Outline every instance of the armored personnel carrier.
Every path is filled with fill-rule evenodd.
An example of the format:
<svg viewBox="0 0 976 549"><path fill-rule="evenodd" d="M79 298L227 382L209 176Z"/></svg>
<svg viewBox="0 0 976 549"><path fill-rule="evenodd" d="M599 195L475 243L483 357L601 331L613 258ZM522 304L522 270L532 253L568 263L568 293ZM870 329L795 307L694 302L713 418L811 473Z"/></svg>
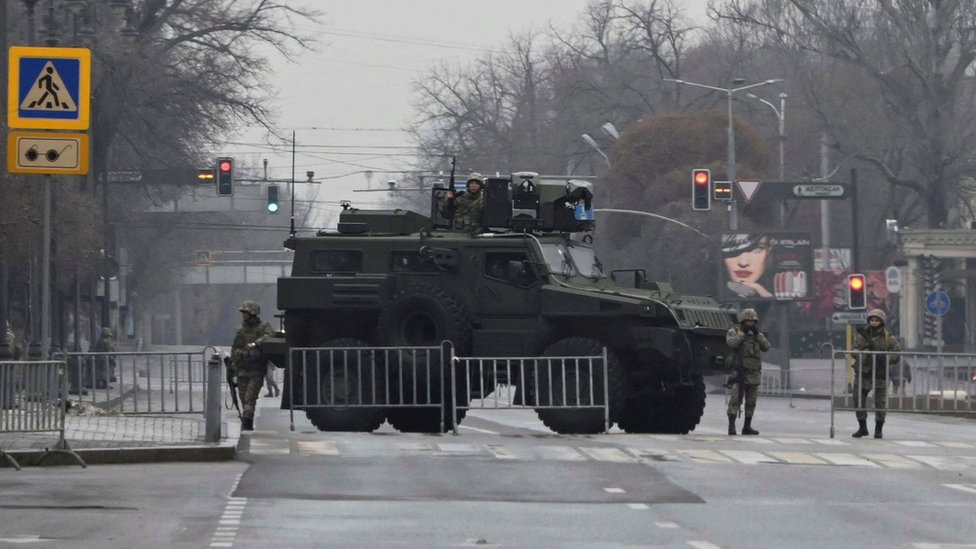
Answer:
<svg viewBox="0 0 976 549"><path fill-rule="evenodd" d="M341 214L336 230L285 241L294 254L292 274L278 280L278 308L283 312L287 347L438 346L444 339L453 343L457 356L595 356L607 349L606 373L610 420L629 433L688 433L699 423L705 404L704 370L720 362L727 328L736 322L735 310L706 297L683 296L667 284L647 281L643 270L635 269L606 273L591 247L593 224L590 183L523 172L484 180L483 230L475 234L453 230L444 213L446 187L432 189L430 216L404 210L365 210L348 207ZM432 432L439 430L439 410L339 407L305 410L310 420L321 430L374 430L386 419L399 430ZM603 412L594 409L538 409L540 420L559 433L595 433L604 430ZM302 393L284 394L282 408L302 403ZM603 404L602 371L592 393L598 404ZM544 388L518 387L524 396ZM527 377L510 374L513 386ZM276 362L284 364L282 345ZM534 402L528 395L521 402Z"/></svg>

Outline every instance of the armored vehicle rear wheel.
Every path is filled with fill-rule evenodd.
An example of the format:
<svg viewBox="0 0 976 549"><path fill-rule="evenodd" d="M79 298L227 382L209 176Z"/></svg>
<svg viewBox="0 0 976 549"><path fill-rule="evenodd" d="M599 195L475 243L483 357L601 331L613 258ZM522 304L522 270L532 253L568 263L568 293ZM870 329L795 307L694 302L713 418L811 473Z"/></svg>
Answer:
<svg viewBox="0 0 976 549"><path fill-rule="evenodd" d="M450 341L458 354L468 353L470 347L472 324L465 306L442 288L428 284L416 284L399 291L382 309L378 323L378 332L387 345L437 347L444 341ZM391 364L391 387L402 389L404 404L443 401L444 421L441 426L441 410L437 408L390 408L386 416L393 427L402 432L444 432L452 428L451 417L450 385L442 382L450 379L450 371L445 368L442 381L440 364L421 355L403 354L396 368ZM467 405L466 385L459 378L457 396L459 405ZM467 411L462 409L457 411L455 421L459 423ZM441 386L445 388L444 397L441 401ZM431 397L427 398L428 382ZM431 356L440 357L439 351Z"/></svg>
<svg viewBox="0 0 976 549"><path fill-rule="evenodd" d="M369 343L358 339L344 338L329 341L321 346L331 348L346 348L346 350L322 351L317 356L308 354L308 366L304 368L308 375L307 392L304 401L307 405L321 405L327 407L307 409L306 416L315 427L322 431L361 431L370 432L378 428L385 420L385 410L381 407L363 407L358 405L374 404L373 395L382 395L382 365L378 364L372 351L358 351L350 348L370 347ZM377 380L376 393L373 392L373 380Z"/></svg>
<svg viewBox="0 0 976 549"><path fill-rule="evenodd" d="M589 362L581 361L577 371L575 362L566 362L565 373L558 362L539 361L527 377L531 377L535 382L530 395L529 405L550 406L598 405L604 402L604 386L603 367L595 361L591 375ZM537 416L549 429L562 434L592 434L605 432L605 419L603 410L599 408L585 409L557 409L536 407ZM547 347L542 356L557 357L588 356L600 356L603 352L603 344L595 339L583 337L574 337L561 340ZM618 409L617 403L624 394L623 374L621 362L614 352L607 349L607 378L609 385L611 424Z"/></svg>
<svg viewBox="0 0 976 549"><path fill-rule="evenodd" d="M693 384L674 387L664 386L650 394L642 393L628 398L626 410L618 422L619 427L629 433L651 433L684 434L694 430L703 414L706 398L705 386L702 379L698 377Z"/></svg>

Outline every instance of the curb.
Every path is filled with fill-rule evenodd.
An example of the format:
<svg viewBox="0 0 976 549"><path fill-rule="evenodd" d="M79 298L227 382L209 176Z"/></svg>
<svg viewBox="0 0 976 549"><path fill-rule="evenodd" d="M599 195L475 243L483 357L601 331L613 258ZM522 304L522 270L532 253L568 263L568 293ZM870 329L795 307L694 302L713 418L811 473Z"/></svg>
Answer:
<svg viewBox="0 0 976 549"><path fill-rule="evenodd" d="M220 443L209 445L168 446L117 448L85 448L73 450L89 465L126 464L173 462L200 462L227 461L236 459L238 440L227 440ZM76 461L64 454L52 454L41 462L46 453L44 450L12 450L5 452L17 461L21 467L36 466L78 465ZM0 468L9 467L4 461L0 460Z"/></svg>

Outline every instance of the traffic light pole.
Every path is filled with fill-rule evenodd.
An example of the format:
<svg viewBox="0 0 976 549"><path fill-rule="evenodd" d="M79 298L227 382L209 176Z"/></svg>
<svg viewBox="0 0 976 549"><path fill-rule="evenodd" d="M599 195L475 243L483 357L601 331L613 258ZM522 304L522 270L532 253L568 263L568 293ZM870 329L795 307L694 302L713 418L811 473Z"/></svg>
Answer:
<svg viewBox="0 0 976 549"><path fill-rule="evenodd" d="M43 232L42 256L41 307L41 349L43 357L48 358L51 344L50 338L51 318L51 299L50 276L51 246L51 218L52 200L51 175L44 175Z"/></svg>

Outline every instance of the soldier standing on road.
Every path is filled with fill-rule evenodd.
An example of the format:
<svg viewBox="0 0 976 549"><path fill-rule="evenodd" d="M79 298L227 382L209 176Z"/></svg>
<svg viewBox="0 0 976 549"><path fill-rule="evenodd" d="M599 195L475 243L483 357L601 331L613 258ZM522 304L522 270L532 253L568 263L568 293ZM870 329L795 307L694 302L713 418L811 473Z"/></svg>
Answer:
<svg viewBox="0 0 976 549"><path fill-rule="evenodd" d="M482 224L482 216L484 201L482 192L483 178L480 173L475 172L470 174L467 183L467 191L456 197L453 191L447 193L449 217L453 217L454 229L468 231L474 233L480 231Z"/></svg>
<svg viewBox="0 0 976 549"><path fill-rule="evenodd" d="M96 361L95 368L96 387L103 388L107 386L109 382L113 382L117 380L114 372L116 363L115 357L110 355L92 357ZM92 349L94 353L112 353L117 351L113 338L113 333L110 327L102 327L101 336Z"/></svg>
<svg viewBox="0 0 976 549"><path fill-rule="evenodd" d="M901 356L897 354L862 354L856 357L854 390L855 406L864 409L868 394L873 390L874 394L875 422L874 438L879 439L883 438L882 431L886 416L887 370L890 365L898 365ZM881 309L874 309L868 312L868 326L858 330L859 334L854 343L854 349L860 351L885 352L900 352L900 346L896 338L885 327L886 315ZM867 423L867 411L858 409L856 413L859 429L851 435L855 438L860 438L868 435Z"/></svg>
<svg viewBox="0 0 976 549"><path fill-rule="evenodd" d="M253 430L256 404L263 384L268 362L257 346L274 334L270 324L259 319L260 307L256 302L248 300L243 302L239 310L242 314L242 325L237 331L234 338L231 353L231 365L237 378L238 389L242 407L242 430L248 431Z"/></svg>
<svg viewBox="0 0 976 549"><path fill-rule="evenodd" d="M745 397L745 421L742 431L742 435L759 435L758 431L752 428L751 424L758 397L759 386L761 382L762 354L770 349L770 344L765 334L758 330L758 314L755 309L747 308L742 311L739 324L729 329L726 335L726 342L732 350L733 362L732 366L736 371L735 379L729 384L731 393L727 413L729 421L728 435L736 435L735 424L744 393Z"/></svg>

